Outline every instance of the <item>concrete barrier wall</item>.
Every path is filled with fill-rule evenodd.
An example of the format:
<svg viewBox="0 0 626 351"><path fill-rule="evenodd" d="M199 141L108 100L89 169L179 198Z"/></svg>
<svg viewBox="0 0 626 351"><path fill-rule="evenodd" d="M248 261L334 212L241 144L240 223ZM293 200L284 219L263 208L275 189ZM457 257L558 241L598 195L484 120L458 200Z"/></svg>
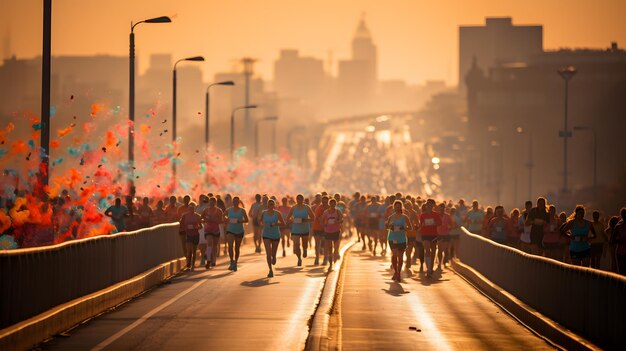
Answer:
<svg viewBox="0 0 626 351"><path fill-rule="evenodd" d="M479 272L488 279L547 317L600 346L611 349L624 349L626 342L624 334L626 327L626 278L609 272L575 266L523 252L470 233L464 227L460 239L459 259Z"/></svg>
<svg viewBox="0 0 626 351"><path fill-rule="evenodd" d="M0 329L4 328L46 311L54 307L129 279L158 265L183 256L182 247L178 231L178 223L160 225L132 232L82 239L46 247L0 251Z"/></svg>

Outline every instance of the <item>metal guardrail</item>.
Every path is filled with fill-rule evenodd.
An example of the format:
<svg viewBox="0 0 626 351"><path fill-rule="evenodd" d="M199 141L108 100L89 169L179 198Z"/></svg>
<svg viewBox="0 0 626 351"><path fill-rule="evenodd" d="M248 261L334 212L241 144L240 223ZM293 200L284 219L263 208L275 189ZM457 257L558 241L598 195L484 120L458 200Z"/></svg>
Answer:
<svg viewBox="0 0 626 351"><path fill-rule="evenodd" d="M179 223L171 223L129 232L71 241L56 245L36 248L20 249L9 251L0 251L0 329L7 327L46 311L56 306L97 291L133 277L155 266L183 256L181 241L178 232Z"/></svg>
<svg viewBox="0 0 626 351"><path fill-rule="evenodd" d="M624 349L626 342L624 335L626 328L626 278L613 273L571 265L527 253L492 241L471 233L463 228L458 256L461 261L475 269L488 279L536 310L574 332L603 347L610 349Z"/></svg>

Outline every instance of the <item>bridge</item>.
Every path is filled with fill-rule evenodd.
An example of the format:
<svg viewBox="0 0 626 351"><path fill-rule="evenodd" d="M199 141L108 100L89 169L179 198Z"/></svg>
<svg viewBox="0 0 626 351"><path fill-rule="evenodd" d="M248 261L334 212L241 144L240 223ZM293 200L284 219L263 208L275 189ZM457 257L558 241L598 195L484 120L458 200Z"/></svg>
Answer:
<svg viewBox="0 0 626 351"><path fill-rule="evenodd" d="M289 248L285 257L279 252L274 278L266 278L265 255L255 253L249 237L243 247L239 271L227 271L227 258L222 254L215 269L181 272L184 265L177 224L164 224L138 231L84 239L46 247L0 252L0 329L0 350L18 350L36 347L53 350L203 349L265 349L269 350L388 349L400 350L421 349L623 349L626 279L611 273L571 266L504 246L465 231L461 236L459 255L449 266L429 279L415 268L398 283L390 279L389 256L373 256L354 243L354 236L342 239L341 260L334 270L314 265L310 254L299 268Z"/></svg>

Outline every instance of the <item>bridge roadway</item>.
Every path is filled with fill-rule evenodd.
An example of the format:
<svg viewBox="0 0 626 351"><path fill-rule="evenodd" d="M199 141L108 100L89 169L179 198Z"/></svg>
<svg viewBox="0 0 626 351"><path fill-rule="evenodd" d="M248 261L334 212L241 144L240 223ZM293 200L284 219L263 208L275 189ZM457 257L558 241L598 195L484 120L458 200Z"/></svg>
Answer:
<svg viewBox="0 0 626 351"><path fill-rule="evenodd" d="M274 278L268 279L265 255L255 254L251 244L242 247L239 271L229 272L225 256L220 257L217 269L206 271L202 269L182 274L171 281L73 329L63 336L58 336L39 347L44 350L250 350L300 350L304 348L308 332L307 324L323 285L324 268L313 265L313 257L305 258L303 267L295 267L295 256L289 252L285 259L279 255ZM482 349L550 349L549 345L519 324L451 271L446 270L431 280L417 274L405 278L402 284L391 282L389 268L389 256L382 258L354 249L349 256L336 312L331 318L329 334L340 336L334 340L347 350ZM411 325L422 331L410 330Z"/></svg>

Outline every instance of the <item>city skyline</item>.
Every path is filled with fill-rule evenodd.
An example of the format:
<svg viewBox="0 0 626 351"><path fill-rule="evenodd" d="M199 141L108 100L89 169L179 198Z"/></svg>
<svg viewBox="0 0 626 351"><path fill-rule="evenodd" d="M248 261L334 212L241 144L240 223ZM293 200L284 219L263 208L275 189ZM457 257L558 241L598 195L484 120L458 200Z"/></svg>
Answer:
<svg viewBox="0 0 626 351"><path fill-rule="evenodd" d="M515 24L544 25L544 49L552 50L564 47L586 47L603 48L613 41L620 43L626 42L626 26L620 23L619 14L626 12L626 4L608 0L601 1L604 6L598 6L597 2L564 7L567 1L541 2L546 10L536 13L528 3L502 4L487 0L480 1L482 6L467 6L458 1L445 1L434 4L405 1L378 3L371 1L360 2L347 0L337 4L327 1L293 3L280 0L245 5L248 11L239 11L244 3L238 0L225 3L201 3L190 1L173 4L163 1L151 2L148 8L145 1L136 1L129 5L115 0L101 7L76 1L55 2L53 8L52 55L126 55L128 28L131 20L138 21L158 14L173 16L174 23L146 28L137 33L139 73L143 73L148 66L149 56L156 53L171 53L174 57L201 54L207 56L207 62L201 67L205 81L218 72L232 71L236 60L243 56L253 56L259 59L256 70L265 80L273 77L273 63L278 57L280 49L297 49L304 55L323 59L326 68L332 57L332 74L337 75L338 62L350 56L350 42L360 18L364 15L379 51L379 76L381 80L402 79L411 84L422 84L428 80L444 80L450 85L456 85L458 73L458 27L464 25L482 25L486 16L512 16ZM41 4L37 2L3 3L0 18L5 25L2 29L3 43L8 33L11 40L3 45L2 56L8 57L7 48L20 59L39 56L41 48ZM77 35L78 31L91 40ZM221 33L229 33L227 40Z"/></svg>

